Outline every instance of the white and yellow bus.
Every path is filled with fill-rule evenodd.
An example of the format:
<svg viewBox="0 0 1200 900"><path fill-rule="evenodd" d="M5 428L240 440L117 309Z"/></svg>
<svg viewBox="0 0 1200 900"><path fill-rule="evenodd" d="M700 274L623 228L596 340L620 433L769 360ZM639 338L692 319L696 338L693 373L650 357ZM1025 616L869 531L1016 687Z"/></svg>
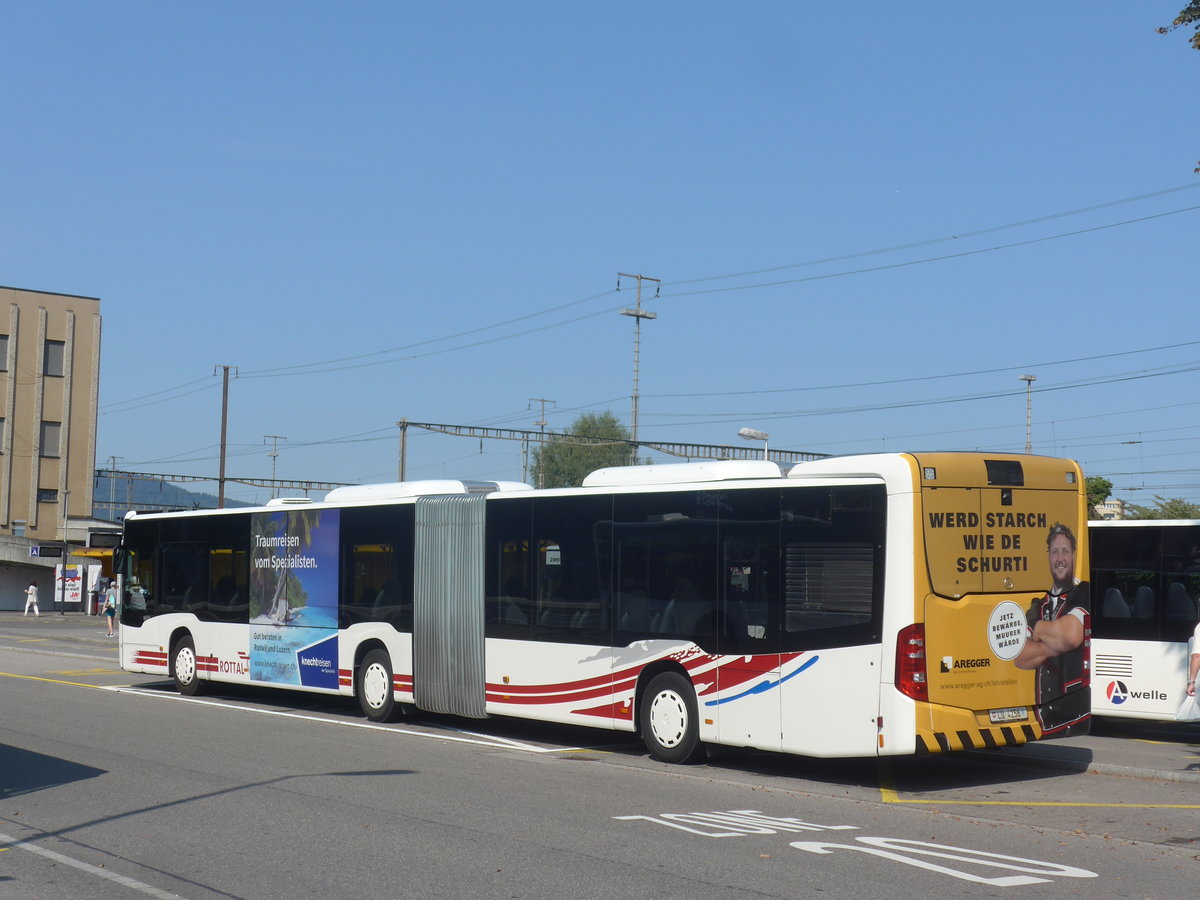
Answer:
<svg viewBox="0 0 1200 900"><path fill-rule="evenodd" d="M697 760L708 743L826 757L906 754L1019 744L1086 729L1090 702L1088 678L1046 679L1044 670L1073 655L1087 672L1087 641L1048 661L1025 659L1050 634L1031 616L1052 583L1046 542L1055 525L1082 539L1087 504L1078 465L1058 458L980 453L896 453L823 459L783 468L772 461L725 461L603 469L574 489L536 490L514 483L415 482L336 489L320 502L281 500L256 509L128 515L116 564L123 577L120 648L125 670L169 676L186 695L219 681L355 696L367 718L383 722L407 709L469 717L512 716L639 733L653 757L673 763ZM1078 565L1086 572L1086 542L1081 542Z"/></svg>

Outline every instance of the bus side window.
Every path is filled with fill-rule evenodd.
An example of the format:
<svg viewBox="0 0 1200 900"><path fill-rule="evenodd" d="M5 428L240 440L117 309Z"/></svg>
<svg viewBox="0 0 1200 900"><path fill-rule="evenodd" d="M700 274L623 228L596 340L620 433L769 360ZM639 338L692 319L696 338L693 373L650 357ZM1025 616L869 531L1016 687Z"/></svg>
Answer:
<svg viewBox="0 0 1200 900"><path fill-rule="evenodd" d="M1093 619L1093 635L1100 638L1131 638L1141 640L1158 640L1160 631L1159 610L1155 602L1164 598L1162 593L1161 550L1153 529L1094 528L1089 533L1093 565L1090 575L1092 593L1099 600ZM1130 612L1126 616L1111 598L1113 592L1117 593Z"/></svg>
<svg viewBox="0 0 1200 900"><path fill-rule="evenodd" d="M882 487L866 486L859 487L817 488L785 493L782 532L783 588L782 649L786 651L854 645L878 640L882 606L883 556L886 516L886 495Z"/></svg>
<svg viewBox="0 0 1200 900"><path fill-rule="evenodd" d="M531 525L531 504L528 498L488 500L485 546L485 633L486 637L525 640L530 639L532 610L530 545Z"/></svg>
<svg viewBox="0 0 1200 900"><path fill-rule="evenodd" d="M619 495L615 498L613 539L619 606L616 643L624 645L649 638L689 639L710 650L715 648L721 578L720 539L718 531L719 494L706 491L683 491L658 494Z"/></svg>
<svg viewBox="0 0 1200 900"><path fill-rule="evenodd" d="M720 505L720 530L722 545L722 569L724 577L719 623L718 648L720 653L758 655L778 652L779 641L780 533L780 490L772 488L759 490L722 491Z"/></svg>
<svg viewBox="0 0 1200 900"><path fill-rule="evenodd" d="M412 543L414 514L412 506L399 506L342 510L341 533L343 567L339 614L341 628L359 622L386 622L399 631L411 631L413 616L412 589Z"/></svg>
<svg viewBox="0 0 1200 900"><path fill-rule="evenodd" d="M161 546L161 592L156 605L168 607L175 611L193 612L202 617L207 611L208 602L207 591L207 554L204 546L197 543L173 543Z"/></svg>
<svg viewBox="0 0 1200 900"><path fill-rule="evenodd" d="M157 524L136 523L127 526L124 545L125 567L119 574L124 574L124 593L119 601L119 611L122 624L129 627L141 627L147 615L147 595L140 590L135 594L131 589L135 584L150 591L153 586L152 546L157 537Z"/></svg>
<svg viewBox="0 0 1200 900"><path fill-rule="evenodd" d="M206 614L209 619L222 622L249 623L248 589L249 565L250 515L236 515L210 520L207 532L209 593Z"/></svg>
<svg viewBox="0 0 1200 900"><path fill-rule="evenodd" d="M574 643L607 644L610 640L609 598L611 577L608 564L607 539L611 517L611 499L607 497L578 497L537 498L532 507L532 541L536 594L532 618L534 639Z"/></svg>

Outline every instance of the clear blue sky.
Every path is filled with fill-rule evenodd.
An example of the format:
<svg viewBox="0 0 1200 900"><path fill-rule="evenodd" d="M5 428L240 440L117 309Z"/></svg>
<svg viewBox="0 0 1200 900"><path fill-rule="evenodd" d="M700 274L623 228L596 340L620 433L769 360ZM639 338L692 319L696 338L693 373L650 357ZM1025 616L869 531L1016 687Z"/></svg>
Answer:
<svg viewBox="0 0 1200 900"><path fill-rule="evenodd" d="M270 435L279 435L278 477L356 482L396 478L398 419L532 429L543 397L550 429L567 429L582 410L630 415L633 347L632 281L615 292L618 271L662 278L641 345L642 438L733 444L742 425L769 432L771 447L838 453L906 449L1025 449L1025 373L1034 374L1033 449L1073 456L1137 503L1159 494L1200 501L1200 337L1195 245L1200 225L1200 134L1193 106L1200 59L1182 33L1156 35L1184 3L1013 2L998 13L958 3L755 3L71 2L9 0L0 16L5 135L0 145L0 285L100 297L104 326L98 465L143 471L216 475L221 365L232 365L229 475L271 476ZM520 444L412 434L409 477L520 478ZM265 500L266 491L230 487L231 497Z"/></svg>

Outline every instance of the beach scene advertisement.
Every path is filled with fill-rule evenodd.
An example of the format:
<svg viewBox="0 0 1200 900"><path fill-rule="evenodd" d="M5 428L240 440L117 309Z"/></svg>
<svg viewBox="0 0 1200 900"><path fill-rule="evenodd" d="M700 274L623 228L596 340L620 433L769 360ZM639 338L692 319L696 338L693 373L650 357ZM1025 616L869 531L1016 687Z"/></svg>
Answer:
<svg viewBox="0 0 1200 900"><path fill-rule="evenodd" d="M337 648L338 609L337 601L339 510L307 510L282 510L253 514L251 526L252 549L249 599L250 609L250 672L252 680L275 684L337 689L338 685Z"/></svg>

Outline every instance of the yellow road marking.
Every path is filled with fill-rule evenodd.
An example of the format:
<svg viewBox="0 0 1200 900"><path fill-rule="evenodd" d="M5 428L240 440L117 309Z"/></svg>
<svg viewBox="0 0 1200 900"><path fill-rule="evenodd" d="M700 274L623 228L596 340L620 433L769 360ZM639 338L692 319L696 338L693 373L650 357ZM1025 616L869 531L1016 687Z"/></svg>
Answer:
<svg viewBox="0 0 1200 900"><path fill-rule="evenodd" d="M40 682L51 683L90 688L97 688L101 686L84 683L68 681L4 672L0 672L0 676L25 680L31 680Z"/></svg>
<svg viewBox="0 0 1200 900"><path fill-rule="evenodd" d="M880 761L877 766L879 778L879 787L881 798L885 803L895 803L902 801L894 787L891 768L886 762Z"/></svg>
<svg viewBox="0 0 1200 900"><path fill-rule="evenodd" d="M1137 804L1086 802L1032 801L1001 801L957 799L945 800L913 799L900 797L894 786L891 768L887 763L881 761L878 766L880 795L883 802L891 804L934 805L1009 806L1084 808L1157 809L1200 809L1200 804Z"/></svg>
<svg viewBox="0 0 1200 900"><path fill-rule="evenodd" d="M1155 809L1200 809L1200 804L1137 804L1070 802L1045 802L964 800L939 800L897 799L893 803L935 805L969 805L992 806L1053 807L1088 808Z"/></svg>

